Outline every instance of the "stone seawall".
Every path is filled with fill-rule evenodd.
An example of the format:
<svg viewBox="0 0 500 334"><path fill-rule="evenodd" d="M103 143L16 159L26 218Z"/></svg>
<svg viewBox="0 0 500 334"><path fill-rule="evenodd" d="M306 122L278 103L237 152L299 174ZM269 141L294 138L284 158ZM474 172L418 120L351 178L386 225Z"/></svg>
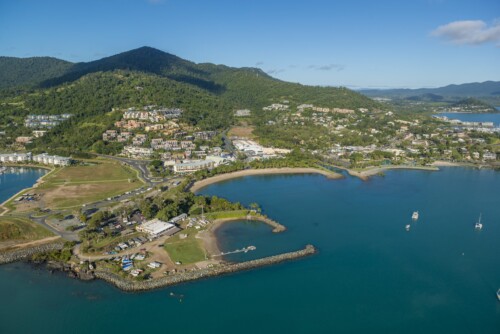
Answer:
<svg viewBox="0 0 500 334"><path fill-rule="evenodd" d="M286 253L254 260L238 263L221 265L217 267L209 268L167 276L163 278L140 282L132 281L110 272L96 270L94 273L95 277L106 281L125 291L142 291L160 288L205 278L219 276L223 275L270 265L301 258L316 253L315 247L311 245L307 245L304 249L297 251Z"/></svg>
<svg viewBox="0 0 500 334"><path fill-rule="evenodd" d="M286 231L286 227L283 225L273 220L266 217L257 219L269 225L274 228L273 229L272 232L275 233L280 233Z"/></svg>
<svg viewBox="0 0 500 334"><path fill-rule="evenodd" d="M10 251L5 252L0 254L0 264L4 264L13 262L17 261L21 261L30 259L33 255L63 249L65 243L59 242L54 243L44 244L28 248Z"/></svg>

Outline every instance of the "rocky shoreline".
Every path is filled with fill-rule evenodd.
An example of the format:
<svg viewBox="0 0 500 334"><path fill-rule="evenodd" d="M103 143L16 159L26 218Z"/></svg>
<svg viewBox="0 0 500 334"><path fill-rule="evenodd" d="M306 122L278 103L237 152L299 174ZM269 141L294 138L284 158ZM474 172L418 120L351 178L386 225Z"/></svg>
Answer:
<svg viewBox="0 0 500 334"><path fill-rule="evenodd" d="M22 261L31 259L34 255L58 250L62 250L64 246L64 242L56 242L54 243L43 244L38 246L21 249L0 253L0 264L4 264L18 261Z"/></svg>
<svg viewBox="0 0 500 334"><path fill-rule="evenodd" d="M151 290L170 286L211 277L215 277L238 272L298 259L315 254L318 250L312 245L308 245L304 248L299 250L258 259L237 263L223 263L217 266L193 271L188 271L156 279L141 281L134 281L108 271L102 270L95 270L81 269L81 267L70 263L54 261L40 262L31 262L37 264L45 264L46 268L51 271L59 271L68 273L69 277L86 281L101 279L124 291L135 292ZM4 264L19 261L31 261L34 255L63 249L64 243L58 242L4 253L0 253L0 264Z"/></svg>
<svg viewBox="0 0 500 334"><path fill-rule="evenodd" d="M315 247L311 245L307 245L304 249L263 258L239 263L223 264L219 266L215 267L186 272L164 277L159 279L149 280L140 282L126 279L116 274L106 271L95 270L93 274L96 278L104 280L112 284L123 291L135 292L156 289L211 277L220 276L241 271L248 270L292 260L297 259L315 254L317 251Z"/></svg>

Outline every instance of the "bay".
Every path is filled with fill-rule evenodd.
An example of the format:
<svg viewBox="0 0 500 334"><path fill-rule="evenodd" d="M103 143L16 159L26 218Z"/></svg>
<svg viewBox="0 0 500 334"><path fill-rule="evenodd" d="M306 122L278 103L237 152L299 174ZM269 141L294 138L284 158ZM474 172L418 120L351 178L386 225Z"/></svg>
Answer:
<svg viewBox="0 0 500 334"><path fill-rule="evenodd" d="M180 333L261 333L278 332L301 333L498 333L500 328L500 304L494 294L500 286L500 172L459 168L445 168L438 172L414 171L388 171L385 177L376 177L366 182L350 177L340 180L329 180L320 175L275 175L246 177L214 184L201 190L205 195L215 195L248 204L258 201L265 213L289 228L284 233L274 234L263 224L242 221L223 225L217 232L222 250L232 250L253 244L258 250L237 254L232 260L244 260L301 248L310 243L318 247L319 253L311 257L260 269L144 293L124 293L103 282L82 282L19 263L0 266L0 333L67 333L85 333L154 331ZM474 231L474 223L482 212L484 231ZM410 216L415 209L420 212L419 220L413 223ZM184 298L170 298L170 291ZM410 232L405 230L405 224L411 224Z"/></svg>
<svg viewBox="0 0 500 334"><path fill-rule="evenodd" d="M500 113L448 113L439 113L438 116L445 116L451 119L457 119L461 121L474 122L493 122L496 128L500 126ZM500 107L495 108L500 111Z"/></svg>

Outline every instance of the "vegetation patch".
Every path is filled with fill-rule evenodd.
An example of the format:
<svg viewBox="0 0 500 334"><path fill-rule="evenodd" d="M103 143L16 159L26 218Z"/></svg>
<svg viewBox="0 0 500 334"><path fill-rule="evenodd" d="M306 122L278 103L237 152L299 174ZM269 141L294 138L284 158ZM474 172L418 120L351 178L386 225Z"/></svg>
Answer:
<svg viewBox="0 0 500 334"><path fill-rule="evenodd" d="M164 247L171 259L175 262L179 262L183 264L190 264L205 260L206 256L204 251L200 244L200 240L196 239L194 235L190 234L186 239L180 240L178 236L170 238L168 243L166 243Z"/></svg>
<svg viewBox="0 0 500 334"><path fill-rule="evenodd" d="M27 219L19 217L13 217L5 216L0 218L0 241L15 240L31 241L53 236L51 232L40 226L32 222Z"/></svg>

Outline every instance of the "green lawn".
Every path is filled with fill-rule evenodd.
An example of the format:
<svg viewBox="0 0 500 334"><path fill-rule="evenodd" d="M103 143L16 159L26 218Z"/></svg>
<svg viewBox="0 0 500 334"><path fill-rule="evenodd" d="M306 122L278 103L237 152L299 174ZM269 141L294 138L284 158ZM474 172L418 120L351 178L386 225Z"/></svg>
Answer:
<svg viewBox="0 0 500 334"><path fill-rule="evenodd" d="M44 179L44 183L36 189L44 194L43 198L46 207L55 208L68 208L113 197L135 189L144 185L138 178L136 172L128 167L116 161L101 159L84 161L90 165L84 165L72 166L59 169Z"/></svg>
<svg viewBox="0 0 500 334"><path fill-rule="evenodd" d="M31 241L53 236L51 232L41 226L36 224L25 218L8 216L0 217L0 241L14 240Z"/></svg>
<svg viewBox="0 0 500 334"><path fill-rule="evenodd" d="M179 261L183 264L190 264L205 260L205 253L201 245L199 240L195 238L193 233L193 235L189 235L186 239L180 239L176 236L168 240L164 247L171 259L175 262Z"/></svg>
<svg viewBox="0 0 500 334"><path fill-rule="evenodd" d="M214 220L216 219L235 218L246 218L246 217L249 212L248 210L236 210L232 211L224 211L209 213L205 214L206 218Z"/></svg>
<svg viewBox="0 0 500 334"><path fill-rule="evenodd" d="M68 183L101 182L105 182L132 179L136 179L136 172L116 161L100 159L96 160L84 160L90 165L82 165L66 167L45 178L45 184L49 185L52 184Z"/></svg>

